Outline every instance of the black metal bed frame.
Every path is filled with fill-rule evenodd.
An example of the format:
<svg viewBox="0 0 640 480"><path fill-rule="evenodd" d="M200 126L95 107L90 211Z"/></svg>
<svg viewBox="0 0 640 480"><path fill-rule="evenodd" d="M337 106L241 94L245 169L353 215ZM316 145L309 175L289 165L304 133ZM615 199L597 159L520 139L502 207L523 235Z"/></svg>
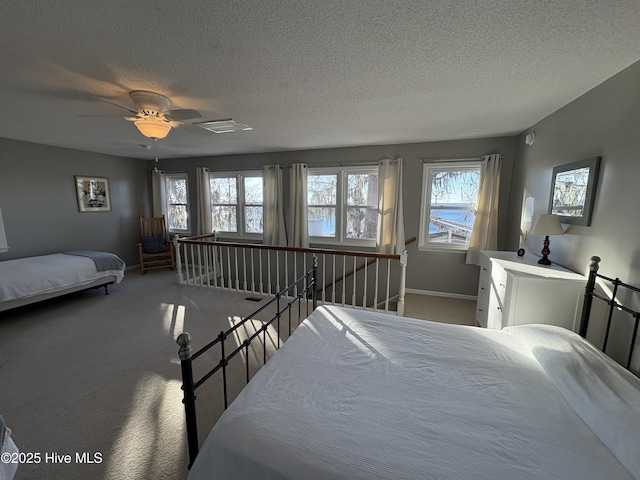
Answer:
<svg viewBox="0 0 640 480"><path fill-rule="evenodd" d="M227 375L227 367L231 359L243 350L245 351L245 378L247 384L250 379L248 353L251 342L262 333L263 337L263 365L267 360L266 334L269 326L275 322L278 334L276 350L280 348L280 321L285 311L288 318L289 337L292 332L291 314L293 305L297 303L298 313L298 322L300 322L302 310L302 299L306 300L306 316L310 315L309 306L309 299L312 304L312 311L317 308L316 277L318 262L314 254L312 268L279 292L267 302L226 331L221 331L215 339L194 353L192 351L190 334L186 332L180 334L176 340L179 346L179 356L181 361L183 401L185 409L190 469L199 451L195 403L196 397L195 393L196 389L217 372L222 370L222 377L224 409L228 408ZM258 330L228 354L225 349L225 339L274 303L276 307L276 313L271 319L263 323ZM194 382L193 369L193 361L217 345L220 347L220 361L198 380ZM293 298L281 308L281 299L283 298ZM294 296L289 295L293 290Z"/></svg>
<svg viewBox="0 0 640 480"><path fill-rule="evenodd" d="M640 288L624 283L618 278L611 278L598 273L601 258L593 255L590 259L589 272L582 312L579 334L585 339L588 330L592 304L594 298L598 299L609 305L604 341L601 351L606 352L613 316L614 310L618 310L626 312L634 318L634 325L625 368L629 370L630 368L636 340L640 323L640 312L631 309L621 304L616 301L620 288L625 288L629 291L633 292L640 293ZM612 285L612 291L611 298L600 294L595 291L596 283L599 279Z"/></svg>
<svg viewBox="0 0 640 480"><path fill-rule="evenodd" d="M317 258L314 254L312 268L256 310L227 331L221 331L215 339L196 352L192 352L191 337L187 332L183 333L177 338L181 363L186 421L190 469L199 451L195 403L196 398L195 390L218 371L222 370L224 409L228 407L227 378L227 367L231 359L244 349L248 359L248 351L251 341L262 333L263 337L263 363L266 363L266 332L268 327L275 322L278 330L278 341L275 349L280 349L280 320L283 314L288 311L289 323L289 336L291 332L291 307L297 303L299 322L301 311L301 300L306 298L306 316L309 315L309 297L312 302L312 311L317 308L316 281ZM598 273L600 258L594 255L590 260L588 281L585 290L579 334L586 339L593 298L603 301L609 305L605 336L602 352L606 351L614 310L618 309L631 315L635 320L626 368L629 370L640 323L640 313L618 303L616 299L620 288L625 288L633 292L640 292L640 288L624 283L617 278L613 279ZM226 338L273 303L276 303L276 314L259 329L230 353L226 353L225 346ZM196 382L193 377L193 361L216 345L220 345L220 361ZM594 291L597 279L613 284L611 299ZM281 309L280 300L304 282L304 287ZM245 364L246 383L250 382L248 360Z"/></svg>

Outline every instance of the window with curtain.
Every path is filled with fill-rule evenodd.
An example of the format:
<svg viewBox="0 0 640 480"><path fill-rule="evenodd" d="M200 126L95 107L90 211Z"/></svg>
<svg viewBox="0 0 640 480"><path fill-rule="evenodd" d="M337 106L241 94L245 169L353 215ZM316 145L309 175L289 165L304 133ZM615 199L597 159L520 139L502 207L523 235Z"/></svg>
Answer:
<svg viewBox="0 0 640 480"><path fill-rule="evenodd" d="M217 173L211 172L209 180L211 205L212 229L220 234L238 237L252 237L261 236L263 231L263 192L262 173L258 171L250 172L233 172Z"/></svg>
<svg viewBox="0 0 640 480"><path fill-rule="evenodd" d="M317 243L348 243L369 246L375 245L378 228L378 166L363 167L309 168L307 179L308 231L310 240Z"/></svg>
<svg viewBox="0 0 640 480"><path fill-rule="evenodd" d="M167 224L169 232L182 233L190 233L190 220L188 198L188 176L185 171L184 173L178 173L166 174L165 180L167 211Z"/></svg>
<svg viewBox="0 0 640 480"><path fill-rule="evenodd" d="M447 162L427 163L423 164L423 177L419 243L418 248L422 250L457 250L464 251L468 249L474 223L480 181L481 165L480 160L467 162Z"/></svg>

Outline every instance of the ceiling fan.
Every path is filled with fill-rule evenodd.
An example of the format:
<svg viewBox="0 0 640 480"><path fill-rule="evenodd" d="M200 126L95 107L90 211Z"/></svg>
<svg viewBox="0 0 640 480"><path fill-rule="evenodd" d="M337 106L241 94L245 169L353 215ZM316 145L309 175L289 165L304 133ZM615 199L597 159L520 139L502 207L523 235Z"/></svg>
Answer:
<svg viewBox="0 0 640 480"><path fill-rule="evenodd" d="M109 99L102 98L102 100L127 110L136 116L123 117L126 119L133 122L142 135L155 140L165 138L170 130L180 126L184 121L203 117L201 113L195 110L189 109L178 109L170 110L171 100L167 97L161 94L154 92L142 90L135 90L128 93L135 108L120 104Z"/></svg>
<svg viewBox="0 0 640 480"><path fill-rule="evenodd" d="M135 109L103 97L102 100L127 110L136 116L123 118L133 122L141 134L153 140L165 138L172 128L178 127L185 121L201 118L202 114L196 110L188 109L179 109L169 110L171 103L169 98L161 94L143 90L133 90L129 94ZM218 120L192 122L192 124L214 133L225 133L252 130L252 127L229 118Z"/></svg>

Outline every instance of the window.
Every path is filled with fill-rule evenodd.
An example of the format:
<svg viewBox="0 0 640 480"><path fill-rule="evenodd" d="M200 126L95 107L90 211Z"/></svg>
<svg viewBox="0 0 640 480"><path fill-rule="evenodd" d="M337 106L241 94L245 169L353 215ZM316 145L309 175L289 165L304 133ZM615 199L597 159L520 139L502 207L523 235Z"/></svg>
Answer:
<svg viewBox="0 0 640 480"><path fill-rule="evenodd" d="M475 213L480 177L480 161L468 162L425 163L423 167L423 181L419 248L423 250L467 250L475 217Z"/></svg>
<svg viewBox="0 0 640 480"><path fill-rule="evenodd" d="M308 232L311 239L322 243L342 242L366 244L373 244L377 238L378 218L378 167L352 167L350 168L335 168L309 169L307 197L308 207Z"/></svg>
<svg viewBox="0 0 640 480"><path fill-rule="evenodd" d="M210 173L210 186L212 225L214 231L224 234L234 234L234 236L244 236L261 235L263 231L263 188L261 172L230 172L225 174Z"/></svg>
<svg viewBox="0 0 640 480"><path fill-rule="evenodd" d="M188 190L187 173L166 174L166 190L167 212L167 224L169 232L184 233L190 232L189 220L188 197Z"/></svg>

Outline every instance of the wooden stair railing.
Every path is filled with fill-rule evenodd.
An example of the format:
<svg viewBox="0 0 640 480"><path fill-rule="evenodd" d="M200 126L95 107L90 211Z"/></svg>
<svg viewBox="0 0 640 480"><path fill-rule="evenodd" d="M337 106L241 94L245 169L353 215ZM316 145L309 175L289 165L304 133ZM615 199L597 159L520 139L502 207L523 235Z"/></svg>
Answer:
<svg viewBox="0 0 640 480"><path fill-rule="evenodd" d="M333 276L335 280L327 283L331 289L337 281L342 282L341 292L334 289L330 292L320 290L323 302L376 310L381 303L388 310L393 278L393 297L398 297L398 315L402 315L404 308L404 291L406 268L406 250L400 255L312 248L301 248L218 241L213 234L185 238L174 237L178 283L229 289L239 291L267 294L287 283L287 275L293 272L295 279L299 269L307 263L307 254L321 258L318 279ZM355 274L375 263L368 279L366 271L359 275ZM354 283L344 282L347 277L347 263L353 263L348 275ZM360 257L368 258L358 269L356 260ZM406 244L412 243L416 238L412 238ZM343 261L336 262L341 256Z"/></svg>

